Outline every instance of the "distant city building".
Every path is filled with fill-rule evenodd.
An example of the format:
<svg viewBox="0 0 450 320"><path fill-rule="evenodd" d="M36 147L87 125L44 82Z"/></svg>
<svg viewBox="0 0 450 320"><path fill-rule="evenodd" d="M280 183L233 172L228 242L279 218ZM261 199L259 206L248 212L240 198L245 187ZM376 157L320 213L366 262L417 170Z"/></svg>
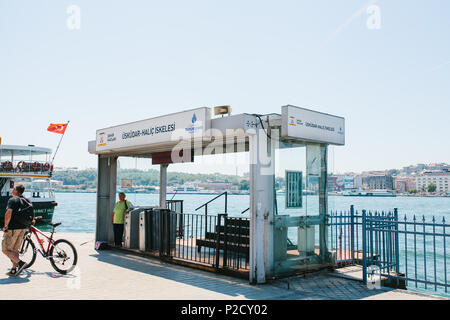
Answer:
<svg viewBox="0 0 450 320"><path fill-rule="evenodd" d="M425 190L431 184L436 185L436 193L449 193L450 189L449 187L450 181L450 172L446 171L425 171L417 176L416 183L416 189L419 191Z"/></svg>
<svg viewBox="0 0 450 320"><path fill-rule="evenodd" d="M393 190L394 188L394 181L392 176L388 174L378 173L373 173L362 177L362 184L363 188L370 189L370 190L379 189Z"/></svg>
<svg viewBox="0 0 450 320"><path fill-rule="evenodd" d="M416 189L416 179L411 177L395 177L394 180L394 188L397 192L404 193L405 193L411 190Z"/></svg>
<svg viewBox="0 0 450 320"><path fill-rule="evenodd" d="M339 187L337 183L338 179L338 177L333 175L331 175L327 177L328 185L327 187L329 192L338 191L339 191Z"/></svg>
<svg viewBox="0 0 450 320"><path fill-rule="evenodd" d="M450 170L450 165L445 163L432 163L432 164L425 165L427 164L421 164L413 165L406 167L405 166L402 170L404 174L409 175L418 174L425 170L428 171L439 171Z"/></svg>
<svg viewBox="0 0 450 320"><path fill-rule="evenodd" d="M352 175L344 174L339 174L341 175L329 176L328 178L329 186L328 184L329 190L330 191L339 191L350 190L355 188L354 182L354 178ZM332 177L331 182L330 181L330 177L331 179Z"/></svg>
<svg viewBox="0 0 450 320"><path fill-rule="evenodd" d="M354 188L358 189L358 190L362 188L362 175L356 175L354 178Z"/></svg>
<svg viewBox="0 0 450 320"><path fill-rule="evenodd" d="M311 192L317 192L319 189L319 180L317 176L308 176L306 180L306 185L304 189ZM331 191L333 190L329 190L327 191Z"/></svg>
<svg viewBox="0 0 450 320"><path fill-rule="evenodd" d="M344 175L344 189L347 190L355 188L355 179L354 177L350 175L346 175L345 177Z"/></svg>

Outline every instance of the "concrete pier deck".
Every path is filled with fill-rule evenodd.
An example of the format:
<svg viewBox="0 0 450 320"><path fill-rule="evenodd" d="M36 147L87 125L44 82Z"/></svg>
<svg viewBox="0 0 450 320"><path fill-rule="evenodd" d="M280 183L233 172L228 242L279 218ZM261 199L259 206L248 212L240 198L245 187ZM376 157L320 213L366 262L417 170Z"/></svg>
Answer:
<svg viewBox="0 0 450 320"><path fill-rule="evenodd" d="M445 299L440 297L396 289L383 288L379 290L370 290L359 281L340 277L326 272L279 280L263 285L250 285L248 281L160 261L156 258L149 258L112 250L96 251L94 247L94 235L78 233L55 233L55 239L64 238L72 242L78 251L78 266L70 275L61 275L54 270L48 261L38 254L35 264L17 277L10 277L5 274L10 266L10 262L5 255L0 255L0 299L131 299L176 300L183 299L198 300L239 299L275 299L301 300L306 299L332 300L349 299L417 300L428 299Z"/></svg>

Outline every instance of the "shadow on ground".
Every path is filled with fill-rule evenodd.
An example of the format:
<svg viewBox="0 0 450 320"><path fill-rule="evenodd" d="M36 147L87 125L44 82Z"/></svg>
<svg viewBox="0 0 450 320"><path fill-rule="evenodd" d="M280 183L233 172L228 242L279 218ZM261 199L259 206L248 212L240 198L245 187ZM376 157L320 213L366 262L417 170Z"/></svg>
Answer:
<svg viewBox="0 0 450 320"><path fill-rule="evenodd" d="M289 278L274 281L269 284L261 285L250 285L248 281L223 275L172 264L161 261L156 258L142 256L110 250L105 250L91 256L102 262L111 264L145 274L178 282L233 297L240 297L250 299L274 299L278 300L287 299L291 300L295 299L334 300L353 300L365 298L379 294L387 290L370 290L360 282L351 280L333 277L322 272L318 274L310 274L306 276ZM188 299L191 297L183 297Z"/></svg>

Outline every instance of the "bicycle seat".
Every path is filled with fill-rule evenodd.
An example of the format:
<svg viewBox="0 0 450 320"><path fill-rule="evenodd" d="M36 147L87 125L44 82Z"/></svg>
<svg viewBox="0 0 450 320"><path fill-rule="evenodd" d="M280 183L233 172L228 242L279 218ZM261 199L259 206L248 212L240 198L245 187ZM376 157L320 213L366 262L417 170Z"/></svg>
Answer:
<svg viewBox="0 0 450 320"><path fill-rule="evenodd" d="M57 222L59 223L49 223L49 225L50 225L54 228L62 224L60 223L62 222Z"/></svg>

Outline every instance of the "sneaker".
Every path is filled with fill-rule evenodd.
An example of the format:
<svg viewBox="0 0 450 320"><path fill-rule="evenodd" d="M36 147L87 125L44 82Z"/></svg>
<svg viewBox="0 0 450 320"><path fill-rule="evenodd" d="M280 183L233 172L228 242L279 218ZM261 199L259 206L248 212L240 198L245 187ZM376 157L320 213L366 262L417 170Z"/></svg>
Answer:
<svg viewBox="0 0 450 320"><path fill-rule="evenodd" d="M6 273L6 275L11 276L16 276L17 272L17 269L15 268L11 268L11 269L10 271Z"/></svg>
<svg viewBox="0 0 450 320"><path fill-rule="evenodd" d="M26 267L26 263L20 260L18 264L17 269L16 275L20 274L25 268Z"/></svg>

